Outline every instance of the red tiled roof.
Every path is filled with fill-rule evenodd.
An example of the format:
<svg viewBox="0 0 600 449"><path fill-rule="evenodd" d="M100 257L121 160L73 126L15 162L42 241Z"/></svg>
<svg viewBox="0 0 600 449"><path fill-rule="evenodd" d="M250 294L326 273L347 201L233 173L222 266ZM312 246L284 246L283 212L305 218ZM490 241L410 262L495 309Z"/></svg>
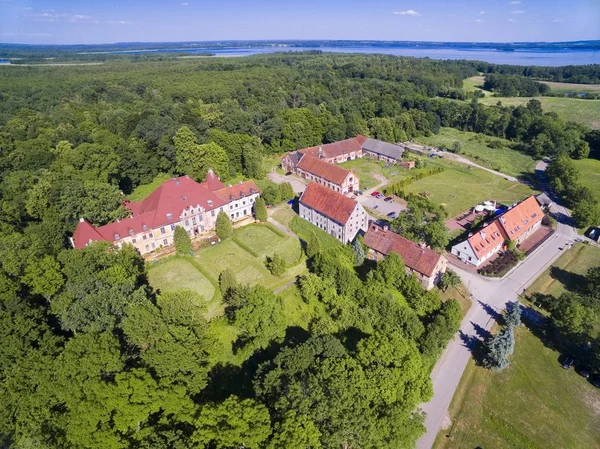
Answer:
<svg viewBox="0 0 600 449"><path fill-rule="evenodd" d="M356 137L343 140L327 144L320 145L299 150L301 153L310 154L317 157L321 151L324 158L335 158L335 157L354 152L358 152L362 150L362 146L366 139L367 138L361 135L357 135Z"/></svg>
<svg viewBox="0 0 600 449"><path fill-rule="evenodd" d="M338 185L342 184L346 178L351 172L336 165L331 164L307 154L305 154L297 165L298 168Z"/></svg>
<svg viewBox="0 0 600 449"><path fill-rule="evenodd" d="M494 220L487 226L467 239L476 256L479 259L490 251L498 246L503 244L505 238L497 224L497 220Z"/></svg>
<svg viewBox="0 0 600 449"><path fill-rule="evenodd" d="M238 200L256 193L260 193L260 190L253 181L248 181L241 183L219 189L213 192L222 199L228 202L234 200Z"/></svg>
<svg viewBox="0 0 600 449"><path fill-rule="evenodd" d="M531 196L509 210L499 217L496 221L498 221L507 238L511 240L516 240L525 232L534 225L543 219L544 214L534 196Z"/></svg>
<svg viewBox="0 0 600 449"><path fill-rule="evenodd" d="M313 181L311 181L300 198L300 202L306 206L311 208L339 223L345 225L358 204L356 200L351 199L343 195Z"/></svg>
<svg viewBox="0 0 600 449"><path fill-rule="evenodd" d="M407 267L424 275L430 277L434 275L436 266L437 266L442 256L438 253L430 248L424 247L397 234L390 230L385 230L374 224L372 224L365 235L364 240L365 245L380 253L387 255L391 252L399 254Z"/></svg>
<svg viewBox="0 0 600 449"><path fill-rule="evenodd" d="M172 179L164 182L145 199L137 203L125 203L132 212L132 217L95 228L86 221L81 221L78 225L73 236L74 246L82 249L90 240L95 241L102 240L115 241L115 236L124 237L179 222L184 210L200 206L206 211L214 210L229 203L231 194L236 200L245 195L250 195L252 191L261 192L253 181L249 181L230 187L224 187L223 183L217 178L211 170L207 176L207 180L203 183L199 183L186 176Z"/></svg>

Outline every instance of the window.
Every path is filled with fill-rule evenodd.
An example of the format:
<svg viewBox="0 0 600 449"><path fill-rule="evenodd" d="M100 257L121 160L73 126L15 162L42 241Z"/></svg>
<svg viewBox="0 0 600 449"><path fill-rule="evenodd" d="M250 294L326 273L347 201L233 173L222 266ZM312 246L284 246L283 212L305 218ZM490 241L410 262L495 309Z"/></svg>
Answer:
<svg viewBox="0 0 600 449"><path fill-rule="evenodd" d="M171 220L172 218L172 213L167 213L166 215L168 220Z"/></svg>
<svg viewBox="0 0 600 449"><path fill-rule="evenodd" d="M152 249L155 249L155 243L152 243Z"/></svg>
<svg viewBox="0 0 600 449"><path fill-rule="evenodd" d="M246 203L245 199L243 202L242 200L242 205L245 205Z"/></svg>
<svg viewBox="0 0 600 449"><path fill-rule="evenodd" d="M149 251L149 245L145 245L145 250L148 251Z"/></svg>
<svg viewBox="0 0 600 449"><path fill-rule="evenodd" d="M132 240L133 245L134 244L136 244L136 240L134 237Z"/></svg>
<svg viewBox="0 0 600 449"><path fill-rule="evenodd" d="M170 227L171 231L174 231L175 229L175 224L171 224Z"/></svg>
<svg viewBox="0 0 600 449"><path fill-rule="evenodd" d="M215 216L215 212L213 209L211 212L211 216L214 217Z"/></svg>
<svg viewBox="0 0 600 449"><path fill-rule="evenodd" d="M163 245L166 245L164 246L168 245L168 240L166 239L163 240Z"/></svg>
<svg viewBox="0 0 600 449"><path fill-rule="evenodd" d="M189 226L189 220L185 220L185 226Z"/></svg>
<svg viewBox="0 0 600 449"><path fill-rule="evenodd" d="M231 218L233 221L234 217L234 214L231 214Z"/></svg>
<svg viewBox="0 0 600 449"><path fill-rule="evenodd" d="M192 220L192 224L195 225L196 225L196 217L193 217Z"/></svg>
<svg viewBox="0 0 600 449"><path fill-rule="evenodd" d="M147 231L148 230L148 226L144 224L143 227L143 231Z"/></svg>
<svg viewBox="0 0 600 449"><path fill-rule="evenodd" d="M163 236L166 232L164 227L161 227L160 230L161 234L163 234Z"/></svg>
<svg viewBox="0 0 600 449"><path fill-rule="evenodd" d="M142 236L143 240L146 240L147 238L147 237L145 234Z"/></svg>
<svg viewBox="0 0 600 449"><path fill-rule="evenodd" d="M152 238L153 238L153 233L149 233L149 237Z"/></svg>

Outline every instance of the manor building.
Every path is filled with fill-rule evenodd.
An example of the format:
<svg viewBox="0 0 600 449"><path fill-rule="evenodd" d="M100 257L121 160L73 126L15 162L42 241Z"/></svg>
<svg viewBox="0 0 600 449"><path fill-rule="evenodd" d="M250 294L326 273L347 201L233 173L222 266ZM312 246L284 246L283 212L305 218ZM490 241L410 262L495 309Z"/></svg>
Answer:
<svg viewBox="0 0 600 449"><path fill-rule="evenodd" d="M338 166L331 164L307 154L304 154L296 166L295 173L309 181L314 181L331 189L339 193L345 194L359 190L359 177L353 172Z"/></svg>
<svg viewBox="0 0 600 449"><path fill-rule="evenodd" d="M299 216L308 221L344 243L352 242L359 231L367 230L368 220L367 213L361 204L354 200L313 181L308 184L299 201Z"/></svg>
<svg viewBox="0 0 600 449"><path fill-rule="evenodd" d="M81 218L71 240L73 248L83 248L94 241L109 241L119 247L125 244L131 244L142 254L147 254L158 248L172 245L176 225L184 228L190 237L214 230L217 214L224 211L233 222L250 217L253 211L253 205L261 192L252 180L233 185L225 186L210 169L204 182L200 184L187 176L175 178L164 182L145 199L136 203L124 203L131 212L131 217L102 226L96 227Z"/></svg>

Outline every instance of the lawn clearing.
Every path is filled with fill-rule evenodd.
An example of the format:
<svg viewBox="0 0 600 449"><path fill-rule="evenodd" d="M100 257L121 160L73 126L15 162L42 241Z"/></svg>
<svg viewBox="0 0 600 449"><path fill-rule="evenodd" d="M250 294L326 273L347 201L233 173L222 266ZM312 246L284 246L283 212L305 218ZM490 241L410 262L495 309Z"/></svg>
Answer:
<svg viewBox="0 0 600 449"><path fill-rule="evenodd" d="M299 238L305 242L310 241L311 233L314 232L321 242L322 251L337 247L344 246L341 242L321 229L302 218L295 216L290 223L290 229L297 234Z"/></svg>
<svg viewBox="0 0 600 449"><path fill-rule="evenodd" d="M138 202L143 200L149 195L165 181L172 179L172 176L168 174L162 173L157 175L151 183L141 185L136 188L131 194L127 195L128 199L132 202Z"/></svg>
<svg viewBox="0 0 600 449"><path fill-rule="evenodd" d="M287 205L281 205L276 207L276 210L272 213L271 217L276 221L289 229L290 225L290 221L297 215L292 208Z"/></svg>
<svg viewBox="0 0 600 449"><path fill-rule="evenodd" d="M457 141L461 143L462 149L460 154L480 165L495 170L517 177L527 173L533 173L535 169L535 160L530 156L512 149L510 141L481 134L457 130L453 128L441 128L439 133L426 137L419 137L414 140L417 142L429 146L441 148L452 148L453 143ZM487 146L492 142L498 142L503 146L497 149Z"/></svg>
<svg viewBox="0 0 600 449"><path fill-rule="evenodd" d="M185 258L172 257L149 266L148 275L151 286L155 289L164 292L169 292L183 289L192 290L202 295L207 305L207 319L222 313L222 308L221 303L213 298L215 291L214 285Z"/></svg>
<svg viewBox="0 0 600 449"><path fill-rule="evenodd" d="M467 92L472 92L477 90L481 92L486 96L491 96L492 94L491 92L483 90L482 87L485 80L485 76L473 76L463 80L463 89Z"/></svg>
<svg viewBox="0 0 600 449"><path fill-rule="evenodd" d="M575 160L573 161L581 175L579 180L583 185L588 187L600 202L600 160L587 158L589 159Z"/></svg>
<svg viewBox="0 0 600 449"><path fill-rule="evenodd" d="M577 243L563 254L546 270L536 280L526 291L527 296L536 293L548 294L557 297L568 290L576 288L581 282L581 276L585 276L589 268L600 266L600 250L599 248L581 243ZM560 280L552 277L551 273L552 267L561 269L564 276L560 276Z"/></svg>
<svg viewBox="0 0 600 449"><path fill-rule="evenodd" d="M438 163L446 167L445 171L416 181L404 188L405 192L419 194L427 192L432 201L444 205L451 217L476 205L486 200L497 201L503 204L511 204L521 200L535 193L532 189L521 183L508 181L501 177L489 172L454 162L439 160Z"/></svg>
<svg viewBox="0 0 600 449"><path fill-rule="evenodd" d="M596 84L587 84L571 83L561 82L539 81L539 82L547 85L551 88L553 92L560 93L567 93L574 92L572 93L587 92L600 92L600 85Z"/></svg>
<svg viewBox="0 0 600 449"><path fill-rule="evenodd" d="M298 240L291 237L282 237L267 226L258 224L254 225L250 225L237 229L235 237L255 253L258 254L260 259L264 259L267 256L271 256L276 252L282 256L288 265L298 262L302 254L300 244Z"/></svg>
<svg viewBox="0 0 600 449"><path fill-rule="evenodd" d="M572 98L550 97L534 97L536 100L540 101L544 112L556 112L564 121L571 121L584 124L593 129L600 129L600 100L589 100ZM483 104L490 105L494 105L499 101L505 106L514 106L526 104L532 97L487 97L479 100Z"/></svg>
<svg viewBox="0 0 600 449"><path fill-rule="evenodd" d="M544 346L542 342L522 326L516 333L515 352L511 359L511 366L499 374L475 365L473 359L469 362L450 407L449 414L452 421L452 428L441 431L434 445L435 449L474 448L514 449L518 448L535 449L600 448L600 391L572 370L567 371L561 368L558 362L559 353ZM452 438L445 437L450 433Z"/></svg>
<svg viewBox="0 0 600 449"><path fill-rule="evenodd" d="M348 170L351 170L359 176L360 180L360 189L367 189L375 186L380 182L372 174L377 174L381 175L381 166L363 158L359 158L354 160L349 161L339 164L342 167Z"/></svg>

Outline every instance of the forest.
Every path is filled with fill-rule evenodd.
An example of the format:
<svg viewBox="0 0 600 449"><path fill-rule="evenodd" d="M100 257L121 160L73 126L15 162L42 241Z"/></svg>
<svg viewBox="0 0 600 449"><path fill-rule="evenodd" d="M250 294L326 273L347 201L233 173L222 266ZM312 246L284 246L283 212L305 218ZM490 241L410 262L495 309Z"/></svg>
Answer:
<svg viewBox="0 0 600 449"><path fill-rule="evenodd" d="M460 323L460 309L455 301L442 302L436 293L423 291L415 277L406 276L401 259L392 256L377 265L356 261L348 247L315 250L314 244L306 247L310 271L299 283L303 302L317 304L325 313L299 329L282 320L282 304L271 290L234 283L224 275L219 289L226 307L224 320L241 330L234 348L223 348L215 336L218 321L205 319L202 296L190 291L162 293L149 286L145 262L131 247L116 251L101 243L76 251L69 248L68 239L81 216L99 225L127 215L121 203L136 187L152 182L157 176L187 174L200 180L212 165L222 178L263 177L262 159L270 155L362 134L393 142L437 132L441 125L511 139L519 150L558 161L554 170L555 190L572 196L575 187L587 210L598 211L598 205L568 168L569 161L598 153L599 138L593 131L544 112L535 99L520 107L489 106L452 99L463 95L462 80L478 74L474 63L370 55L280 54L234 59L162 60L132 58L90 67L14 67L0 71L0 299L0 438L6 447L69 448L384 448L412 447L425 428L417 405L431 397L430 370ZM242 351L243 366L223 364L218 357L225 350ZM425 232L419 224L406 221L400 227L418 236ZM580 212L581 221L596 219Z"/></svg>

